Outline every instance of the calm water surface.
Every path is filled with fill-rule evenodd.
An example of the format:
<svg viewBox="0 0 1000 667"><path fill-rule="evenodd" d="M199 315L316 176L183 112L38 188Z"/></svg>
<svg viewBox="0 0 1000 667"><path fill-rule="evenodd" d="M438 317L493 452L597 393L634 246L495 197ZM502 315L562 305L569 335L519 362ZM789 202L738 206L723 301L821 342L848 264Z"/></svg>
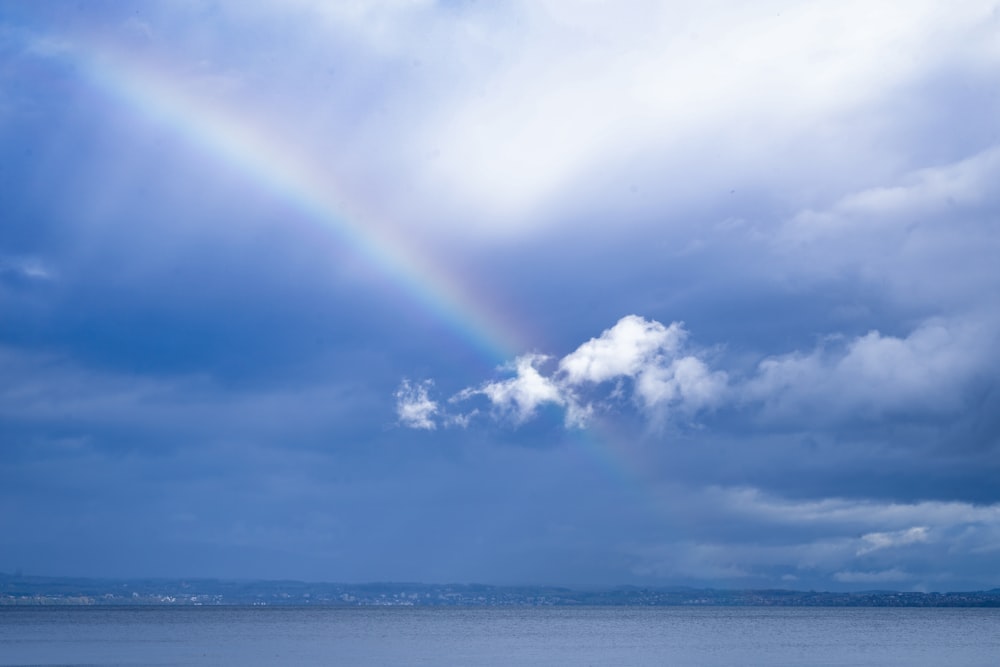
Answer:
<svg viewBox="0 0 1000 667"><path fill-rule="evenodd" d="M1000 609L658 608L351 608L343 609L287 608L154 607L150 608L0 608L0 665L595 665L1000 665Z"/></svg>

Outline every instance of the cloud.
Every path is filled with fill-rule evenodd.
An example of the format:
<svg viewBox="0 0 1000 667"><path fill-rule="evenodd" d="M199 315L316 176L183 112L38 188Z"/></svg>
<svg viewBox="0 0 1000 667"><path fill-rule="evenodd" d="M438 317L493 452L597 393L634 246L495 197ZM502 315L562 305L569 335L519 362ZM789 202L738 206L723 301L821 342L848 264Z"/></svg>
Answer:
<svg viewBox="0 0 1000 667"><path fill-rule="evenodd" d="M312 443L328 436L332 428L344 423L343 416L367 410L368 395L353 385L322 384L303 385L291 391L286 388L245 388L237 391L209 373L154 375L90 366L62 353L45 352L0 344L0 421L15 430L35 431L48 439L52 434L67 435L100 446L122 446L143 448L152 453L158 446L185 447L187 442L230 440L265 443L277 438L288 448L292 442Z"/></svg>
<svg viewBox="0 0 1000 667"><path fill-rule="evenodd" d="M982 505L956 501L927 501L908 503L834 497L806 500L788 499L766 493L756 488L733 488L717 487L706 491L706 496L712 502L747 519L773 524L838 526L848 529L844 534L861 529L864 534L885 533L898 539L916 526L923 529L910 534L930 537L929 531L942 527L971 526L1000 526L1000 504ZM862 539L858 544L870 544L870 541Z"/></svg>
<svg viewBox="0 0 1000 667"><path fill-rule="evenodd" d="M799 417L810 419L878 418L892 412L945 414L953 413L964 405L963 392L974 378L996 363L990 344L991 333L984 323L935 318L924 322L905 337L886 335L874 330L843 343L837 340L825 341L808 353L798 352L766 358L758 364L756 373L741 388L744 400L760 404L766 417Z"/></svg>
<svg viewBox="0 0 1000 667"><path fill-rule="evenodd" d="M547 376L540 369L551 358L538 354L523 355L503 370L514 370L514 377L464 389L447 400L450 405L458 405L476 396L486 397L498 416L512 418L515 424L521 424L534 417L539 406L550 404L564 408L566 426L583 428L599 410L627 396L626 383L630 383L633 403L654 420L662 421L671 408L688 416L716 404L726 391L727 377L724 372L711 370L704 361L693 355L681 355L687 333L678 321L668 326L636 315L629 315L559 360L556 371ZM405 379L397 394L397 410L404 425L416 428L434 428L433 417L439 413L446 425L468 426L473 414L440 414L438 405L428 397L426 384L414 389ZM404 407L409 417L402 418Z"/></svg>
<svg viewBox="0 0 1000 667"><path fill-rule="evenodd" d="M715 405L723 396L727 388L727 374L722 371L711 371L703 361L694 356L688 356L673 360L667 365L653 364L637 377L636 394L650 412L665 406L676 406L685 412L690 413Z"/></svg>
<svg viewBox="0 0 1000 667"><path fill-rule="evenodd" d="M890 532L874 532L863 535L861 539L868 544L857 551L858 556L882 549L928 541L928 529L924 525L903 530Z"/></svg>
<svg viewBox="0 0 1000 667"><path fill-rule="evenodd" d="M634 395L649 414L660 415L669 407L678 407L689 413L714 405L725 390L728 376L723 372L710 370L702 360L692 355L678 357L688 333L678 321L666 326L654 320L647 320L635 314L620 319L615 325L562 359L559 364L559 380L564 386L577 387L625 378L634 381ZM582 416L575 421L586 421Z"/></svg>
<svg viewBox="0 0 1000 667"><path fill-rule="evenodd" d="M772 247L775 263L787 276L814 283L851 277L899 302L933 307L937 312L951 312L984 307L995 310L995 296L1000 289L1000 272L995 270L995 258L1000 250L996 232L996 210L1000 200L994 184L1000 179L1000 146L994 145L949 162L904 173L870 187L846 193L828 207L802 210L783 223L773 238Z"/></svg>
<svg viewBox="0 0 1000 667"><path fill-rule="evenodd" d="M885 116L898 120L899 91L940 70L987 71L999 60L988 26L992 5L974 0L943 11L939 2L920 0L901 7L890 2L848 3L823 0L805 6L786 0L755 7L731 0L695 6L678 2L592 3L548 2L470 3L400 2L330 3L296 0L290 12L263 2L220 3L220 15L253 25L253 48L268 55L255 61L255 81L272 94L291 69L308 73L329 61L377 80L361 86L352 76L329 97L315 80L297 96L308 95L316 117L295 113L295 123L315 123L339 150L350 141L352 161L363 171L408 179L393 199L402 200L397 210L421 216L421 229L474 238L536 234L541 228L566 222L568 209L630 206L629 182L657 184L647 211L689 196L712 196L724 181L759 182L782 172L786 181L829 192L859 173L870 174L906 155L885 139ZM346 106L363 113L330 133L329 110ZM682 190L662 188L664 168L684 177ZM296 31L297 49L275 38L273 25ZM204 58L205 40L181 35L196 59ZM625 187L606 174L607 166L626 167ZM361 132L368 151L351 139ZM978 111L964 107L963 118Z"/></svg>
<svg viewBox="0 0 1000 667"><path fill-rule="evenodd" d="M865 148L865 136L881 127L859 127L858 117L923 75L929 60L954 66L997 61L997 53L980 27L991 11L989 3L973 2L946 14L935 2L919 2L902 9L889 3L841 3L825 1L808 5L781 2L762 8L729 1L696 8L673 3L587 4L553 2L511 5L503 14L469 13L453 26L459 35L476 34L480 39L461 43L471 54L492 53L500 42L513 47L466 74L455 87L447 110L430 115L415 141L439 148L439 156L425 173L428 185L515 219L530 211L580 198L579 182L611 161L628 166L641 180L651 179L652 153L682 155L688 166L696 164L702 178L685 180L685 185L704 192L713 180L703 157L695 155L691 144L710 145L715 172L746 180L760 161L773 164L789 158L788 144L798 141L824 157L798 167L816 172ZM620 198L604 184L594 194L606 200ZM510 224L492 226L494 234L510 230Z"/></svg>
<svg viewBox="0 0 1000 667"><path fill-rule="evenodd" d="M462 390L447 401L456 407L475 396L485 397L498 415L520 424L532 419L540 405L549 404L564 408L566 425L584 427L595 415L623 405L631 405L652 422L661 424L672 415L688 418L723 406L743 411L759 424L796 423L827 428L842 422L864 423L900 415L918 415L953 419L965 408L970 390L998 364L992 341L996 336L987 320L931 318L904 336L885 335L876 330L849 339L839 335L825 337L814 349L766 357L748 375L712 368L703 356L689 351L688 334L679 321L668 326L630 314L558 361L556 370L546 375L543 368L549 357L535 354L519 357L511 367L515 376ZM428 398L426 385L417 390L406 385L408 399L401 402L411 416L401 421L410 427L429 428L439 406ZM448 416L444 420L467 427L472 417L461 414Z"/></svg>
<svg viewBox="0 0 1000 667"><path fill-rule="evenodd" d="M951 163L917 170L899 177L896 183L866 189L844 195L827 210L808 210L800 212L787 222L778 238L784 247L793 248L815 243L822 244L844 239L857 239L859 235L870 238L883 237L888 243L912 233L920 226L950 227L959 224L965 229L969 226L954 222L959 213L985 209L995 204L996 194L993 186L1000 171L1000 147L994 146ZM843 256L827 254L829 260L843 259Z"/></svg>
<svg viewBox="0 0 1000 667"><path fill-rule="evenodd" d="M682 324L674 322L668 328L656 321L648 321L636 315L630 315L622 318L611 328L582 345L559 362L559 368L567 384L600 383L623 376L634 377L655 363L657 359L678 349L686 336Z"/></svg>
<svg viewBox="0 0 1000 667"><path fill-rule="evenodd" d="M413 384L405 378L394 394L396 401L396 411L400 423L407 427L417 429L432 430L436 428L434 417L439 411L438 404L429 398L428 391L432 384L429 380L418 384Z"/></svg>
<svg viewBox="0 0 1000 667"><path fill-rule="evenodd" d="M525 355L517 359L514 365L516 376L507 380L486 384L478 389L466 390L459 395L459 400L478 394L486 396L494 406L506 415L512 415L517 423L521 423L531 418L539 406L548 403L563 405L566 401L562 391L552 380L541 375L536 367L548 358L543 355Z"/></svg>
<svg viewBox="0 0 1000 667"><path fill-rule="evenodd" d="M754 488L727 487L691 488L664 488L663 497L672 501L664 506L661 521L682 536L675 540L634 543L626 548L637 573L669 579L724 580L733 585L754 585L753 582L795 579L799 586L827 586L832 582L862 585L882 580L917 588L947 581L975 586L991 582L995 576L994 556L1000 542L1000 504L983 505L961 502L926 501L906 503L859 498L832 497L809 499L786 498ZM697 530L678 528L694 521Z"/></svg>
<svg viewBox="0 0 1000 667"><path fill-rule="evenodd" d="M111 6L66 23L44 8L11 18L0 105L8 131L8 224L0 227L0 308L5 344L61 351L43 359L0 347L0 417L15 443L4 456L11 487L106 480L128 497L116 450L175 457L178 480L204 451L205 498L227 497L226 473L257 446L337 502L288 504L273 525L316 511L348 521L335 489L346 484L368 499L343 560L398 562L372 576L400 578L412 563L385 546L414 533L446 536L421 542L436 572L539 579L545 563L568 563L539 547L550 525L574 523L587 549L559 537L561 547L616 578L632 564L654 576L741 577L761 583L793 578L804 586L895 571L924 579L934 568L992 582L1000 540L995 484L1000 338L997 214L1000 196L995 2L790 2L481 2L293 0L284 10L262 0L221 0L209 13L190 3L146 3L139 22ZM258 171L216 153L183 110L204 111L273 157ZM523 340L499 369L461 341L473 319L500 340ZM108 462L53 477L21 464L21 457L66 460L70 451L107 453ZM117 74L180 104L181 117L117 93ZM46 516L81 519L68 503L36 514L38 533L59 534ZM386 291L383 278L411 267L420 275L414 290ZM634 499L625 498L603 463L637 473ZM369 231L370 245L354 245L333 218ZM605 554L632 540L634 560L612 566ZM685 493L645 494L645 487L684 479ZM323 184L325 213L301 198ZM568 428L595 428L594 438L556 432L560 418ZM435 502L470 516L464 532ZM318 451L330 467L284 453ZM491 446L545 438L548 448ZM250 473L237 482L270 499Z"/></svg>

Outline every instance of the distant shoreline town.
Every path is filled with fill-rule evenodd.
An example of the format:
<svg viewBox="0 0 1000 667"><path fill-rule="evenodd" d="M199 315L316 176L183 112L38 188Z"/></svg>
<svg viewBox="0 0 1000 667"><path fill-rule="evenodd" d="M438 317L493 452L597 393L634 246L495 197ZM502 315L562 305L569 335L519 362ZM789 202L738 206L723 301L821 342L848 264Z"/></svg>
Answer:
<svg viewBox="0 0 1000 667"><path fill-rule="evenodd" d="M984 591L931 593L893 591L825 592L774 589L756 590L729 590L670 587L663 588L628 586L598 589L575 589L553 586L501 586L474 584L373 583L363 584L312 583L295 581L244 581L208 579L99 579L11 575L0 573L0 606L312 606L335 607L379 606L431 607L454 606L705 606L846 607L1000 607L1000 588Z"/></svg>

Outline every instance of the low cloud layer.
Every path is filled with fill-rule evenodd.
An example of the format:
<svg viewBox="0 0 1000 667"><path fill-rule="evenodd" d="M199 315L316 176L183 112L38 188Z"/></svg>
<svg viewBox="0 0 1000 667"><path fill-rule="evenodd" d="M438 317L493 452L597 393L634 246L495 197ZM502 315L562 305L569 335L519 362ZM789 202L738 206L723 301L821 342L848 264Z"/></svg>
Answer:
<svg viewBox="0 0 1000 667"><path fill-rule="evenodd" d="M979 506L961 502L935 502L901 503L835 498L800 500L772 496L754 488L716 488L689 492L688 502L697 504L698 521L707 526L740 522L742 530L709 531L695 539L688 537L659 544L636 545L632 552L637 570L676 580L681 578L725 580L733 585L755 586L764 581L781 581L785 587L803 588L824 580L863 586L881 585L921 590L944 590L965 585L966 578L988 578L995 574L993 559L1000 548L1000 505Z"/></svg>

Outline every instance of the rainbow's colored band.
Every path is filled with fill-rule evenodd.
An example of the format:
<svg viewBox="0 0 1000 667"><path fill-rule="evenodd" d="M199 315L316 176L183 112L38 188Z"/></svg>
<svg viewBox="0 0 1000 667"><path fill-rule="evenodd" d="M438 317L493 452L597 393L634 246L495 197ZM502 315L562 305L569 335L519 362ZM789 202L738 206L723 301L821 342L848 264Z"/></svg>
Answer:
<svg viewBox="0 0 1000 667"><path fill-rule="evenodd" d="M76 63L96 89L126 110L169 129L190 144L295 208L308 220L315 223L392 282L417 305L467 343L490 364L507 363L526 349L518 334L486 308L486 302L469 293L458 279L442 271L386 225L378 224L375 216L367 215L321 169L293 151L267 128L253 123L241 111L197 97L162 68L134 56L93 48L75 55ZM644 475L636 454L622 439L612 437L608 425L595 421L589 428L575 433L579 443L626 487L634 490Z"/></svg>
<svg viewBox="0 0 1000 667"><path fill-rule="evenodd" d="M121 108L166 127L194 147L283 200L396 285L413 302L477 350L478 354L494 365L511 360L520 348L519 337L483 306L483 300L474 298L460 281L411 247L400 235L350 203L346 192L317 166L292 151L273 131L249 121L239 110L196 97L166 71L131 54L115 53L107 49L90 48L73 54L75 63L94 87Z"/></svg>

